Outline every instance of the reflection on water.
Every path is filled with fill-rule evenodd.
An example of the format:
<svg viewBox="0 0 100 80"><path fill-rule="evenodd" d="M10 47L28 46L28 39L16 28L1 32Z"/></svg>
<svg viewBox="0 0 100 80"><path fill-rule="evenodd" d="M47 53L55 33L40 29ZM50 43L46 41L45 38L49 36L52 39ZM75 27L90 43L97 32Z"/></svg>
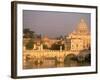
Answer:
<svg viewBox="0 0 100 80"><path fill-rule="evenodd" d="M46 59L42 62L38 63L35 61L31 60L24 62L23 67L23 69L30 69L34 68L32 69L39 68L49 68L62 67L69 67L82 66L90 66L90 63L84 62L78 62L74 60L69 60L65 62L67 63L62 62L58 62L54 59Z"/></svg>

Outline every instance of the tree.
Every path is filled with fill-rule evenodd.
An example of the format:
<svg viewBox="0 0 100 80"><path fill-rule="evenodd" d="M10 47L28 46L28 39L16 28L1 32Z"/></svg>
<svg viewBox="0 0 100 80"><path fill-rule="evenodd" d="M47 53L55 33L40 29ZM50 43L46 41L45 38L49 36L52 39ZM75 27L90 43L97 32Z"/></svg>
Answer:
<svg viewBox="0 0 100 80"><path fill-rule="evenodd" d="M51 46L51 50L60 50L60 45L59 44L55 44L55 43Z"/></svg>
<svg viewBox="0 0 100 80"><path fill-rule="evenodd" d="M30 32L30 38L34 39L35 33L34 35L34 31L30 31L29 34Z"/></svg>
<svg viewBox="0 0 100 80"><path fill-rule="evenodd" d="M60 46L62 46L62 50L66 49L65 48L64 43L63 45L60 41L57 43L52 44L52 45L50 49L53 50L60 50Z"/></svg>
<svg viewBox="0 0 100 80"><path fill-rule="evenodd" d="M48 49L48 46L45 44L43 44L43 49Z"/></svg>
<svg viewBox="0 0 100 80"><path fill-rule="evenodd" d="M30 30L27 28L23 30L24 35L25 34L29 32Z"/></svg>
<svg viewBox="0 0 100 80"><path fill-rule="evenodd" d="M91 63L91 54L87 54L85 57L85 61L89 63Z"/></svg>
<svg viewBox="0 0 100 80"><path fill-rule="evenodd" d="M91 52L90 54L91 51L87 49L85 49L81 51L80 52L77 57L77 59L79 62L86 61L88 60L89 62L90 58Z"/></svg>
<svg viewBox="0 0 100 80"><path fill-rule="evenodd" d="M41 34L38 34L37 37L39 39L43 38L42 37Z"/></svg>
<svg viewBox="0 0 100 80"><path fill-rule="evenodd" d="M27 46L25 46L27 50L32 50L34 46L33 47L33 43L34 45L33 40L31 40L25 45Z"/></svg>
<svg viewBox="0 0 100 80"><path fill-rule="evenodd" d="M58 38L57 36L56 39L61 40L65 39L64 38L61 34Z"/></svg>
<svg viewBox="0 0 100 80"><path fill-rule="evenodd" d="M35 34L35 32L30 30L30 29L27 28L23 30L24 36L22 37L27 38L34 38Z"/></svg>

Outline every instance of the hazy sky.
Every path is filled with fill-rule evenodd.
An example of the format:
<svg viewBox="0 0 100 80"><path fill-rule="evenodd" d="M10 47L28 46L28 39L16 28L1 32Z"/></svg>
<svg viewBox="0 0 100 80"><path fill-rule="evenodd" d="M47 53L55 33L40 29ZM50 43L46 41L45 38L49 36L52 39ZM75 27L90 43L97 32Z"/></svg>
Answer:
<svg viewBox="0 0 100 80"><path fill-rule="evenodd" d="M61 35L63 36L67 35L72 32L72 31L76 29L77 25L80 21L81 18L83 18L86 22L89 27L90 30L90 16L92 16L88 13L76 13L62 12L46 11L40 11L28 10L24 10L23 13L23 27L26 28L31 28L29 29L36 32L34 33L41 34L42 36L46 35L50 37L57 37Z"/></svg>

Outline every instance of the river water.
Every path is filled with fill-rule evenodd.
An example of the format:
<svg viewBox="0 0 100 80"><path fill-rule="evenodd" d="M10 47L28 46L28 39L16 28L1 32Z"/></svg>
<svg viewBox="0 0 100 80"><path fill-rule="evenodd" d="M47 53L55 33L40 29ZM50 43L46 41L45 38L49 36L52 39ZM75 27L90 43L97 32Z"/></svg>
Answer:
<svg viewBox="0 0 100 80"><path fill-rule="evenodd" d="M65 62L67 63L62 62L58 62L60 63L56 62L54 59L48 60L48 59L44 61L45 62L39 63L33 62L33 60L30 60L23 63L23 69L31 69L44 68L50 68L63 67L72 67L85 66L90 66L90 63L84 62L78 62L73 60L69 60Z"/></svg>

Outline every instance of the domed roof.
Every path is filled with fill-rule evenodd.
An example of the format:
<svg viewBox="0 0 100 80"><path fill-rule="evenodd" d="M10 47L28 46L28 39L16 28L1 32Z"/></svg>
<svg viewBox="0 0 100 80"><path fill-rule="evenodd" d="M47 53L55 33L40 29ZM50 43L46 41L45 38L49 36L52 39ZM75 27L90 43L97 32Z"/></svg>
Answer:
<svg viewBox="0 0 100 80"><path fill-rule="evenodd" d="M78 26L76 31L81 34L88 34L89 33L87 24L86 23L84 19L81 19L79 24L78 25Z"/></svg>
<svg viewBox="0 0 100 80"><path fill-rule="evenodd" d="M49 41L49 39L47 35L46 34L43 38L44 41Z"/></svg>

